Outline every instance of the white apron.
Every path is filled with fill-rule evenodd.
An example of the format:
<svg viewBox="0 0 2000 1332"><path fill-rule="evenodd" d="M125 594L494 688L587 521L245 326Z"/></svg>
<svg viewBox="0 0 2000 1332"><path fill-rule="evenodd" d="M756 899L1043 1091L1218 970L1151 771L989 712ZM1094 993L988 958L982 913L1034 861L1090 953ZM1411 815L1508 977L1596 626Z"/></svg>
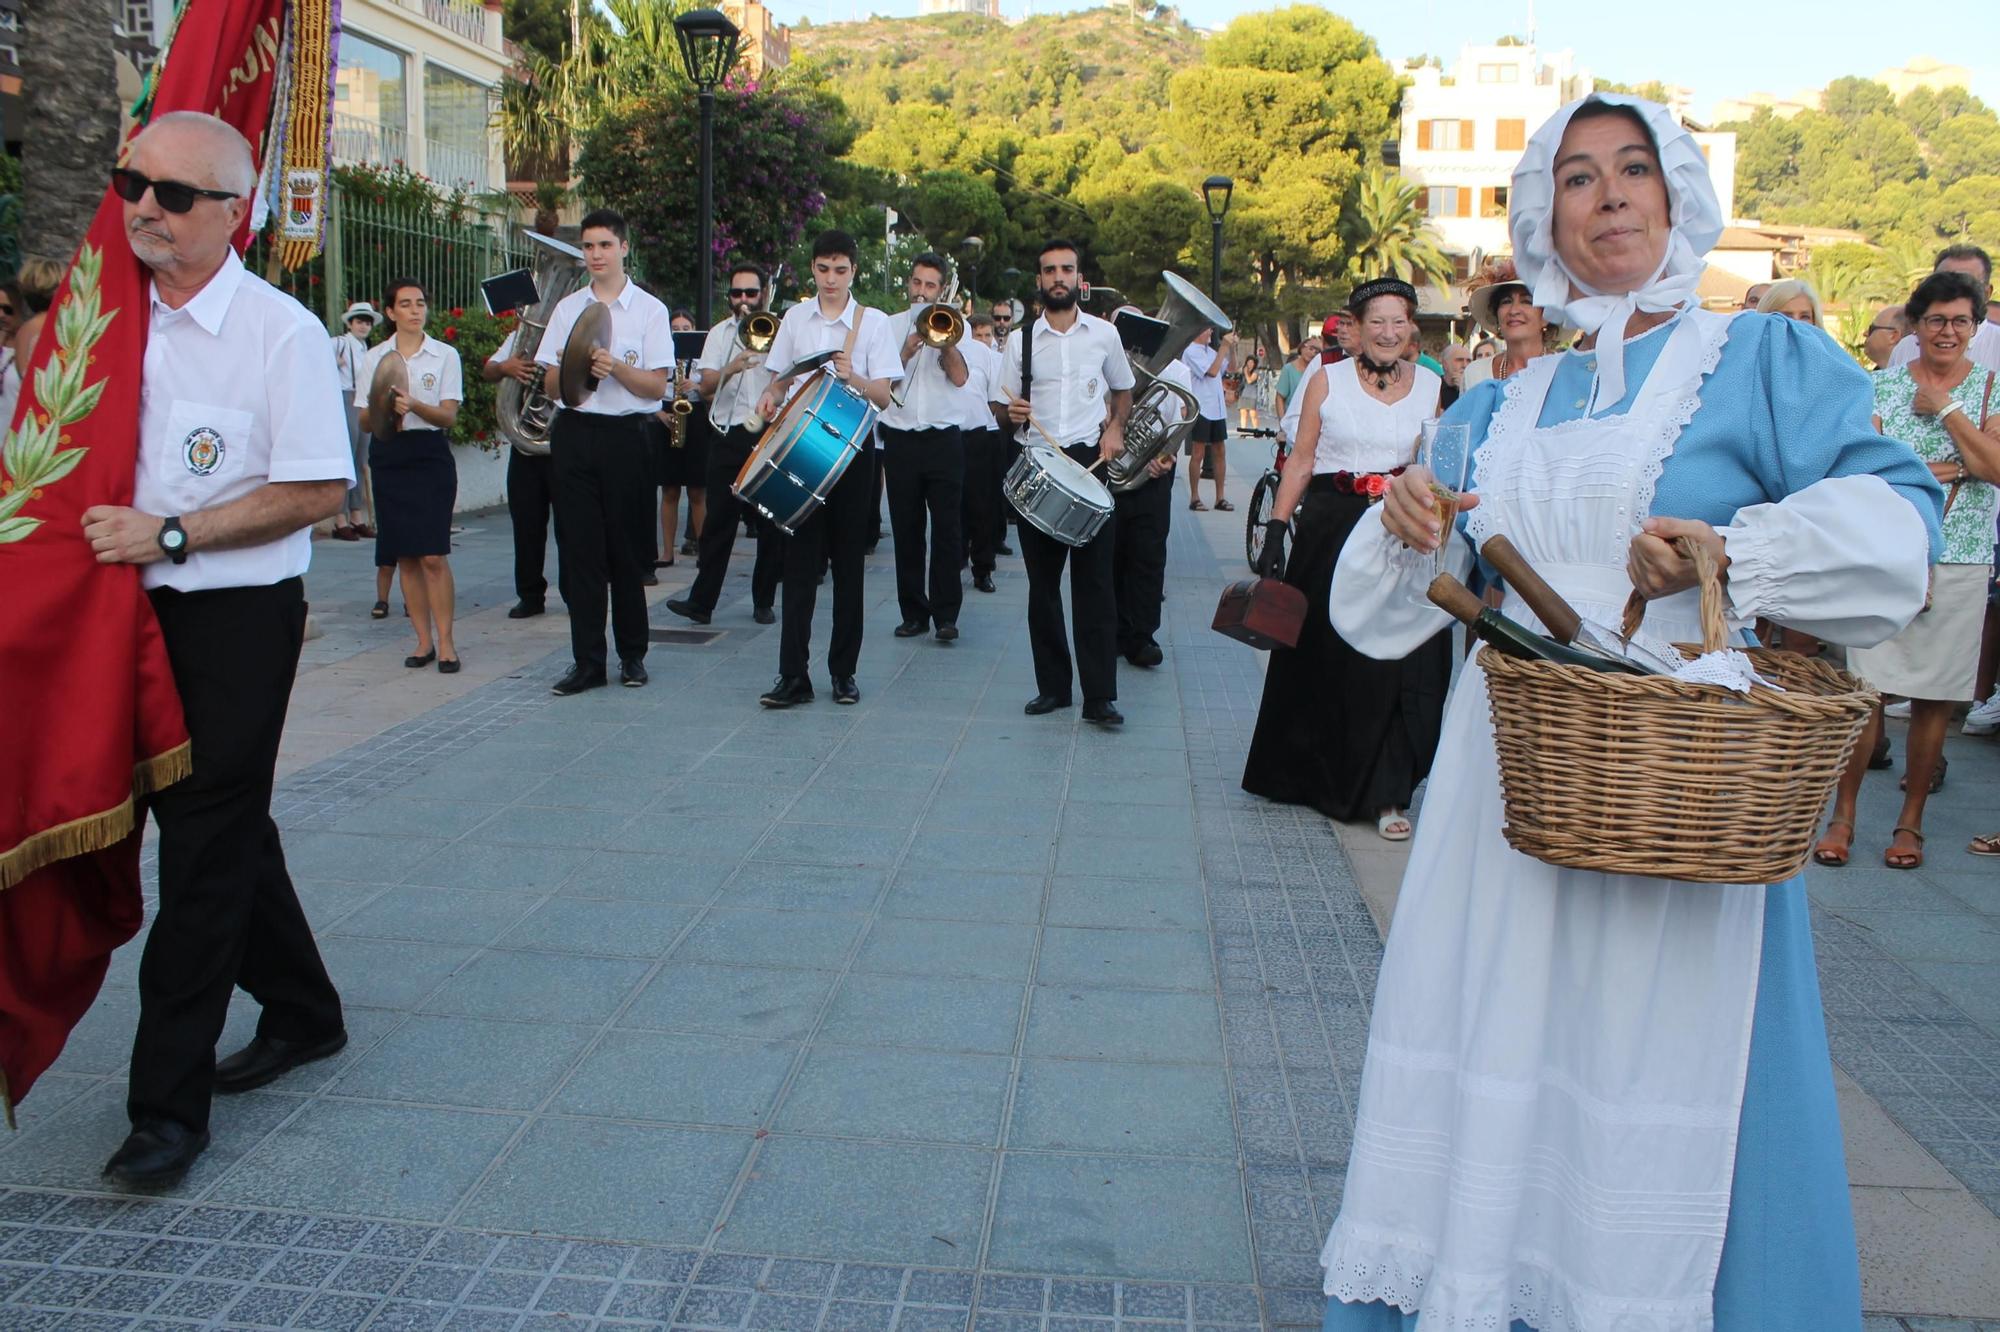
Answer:
<svg viewBox="0 0 2000 1332"><path fill-rule="evenodd" d="M1728 1207L1760 959L1764 888L1695 885L1555 869L1507 847L1484 674L1466 669L1447 707L1441 744L1389 938L1377 992L1343 1204L1322 1254L1328 1295L1347 1302L1386 1301L1438 1328L1499 1329L1518 1318L1549 1332L1708 1332ZM1701 380L1718 362L1729 319L1696 312L1681 317L1629 414L1537 427L1557 358L1539 360L1511 379L1475 466L1481 504L1467 516L1474 542L1502 531L1584 616L1615 626L1629 592L1626 552L1680 431L1698 407ZM1699 638L1692 592L1652 605L1646 627L1681 642ZM1534 624L1530 611L1510 595L1506 613Z"/></svg>

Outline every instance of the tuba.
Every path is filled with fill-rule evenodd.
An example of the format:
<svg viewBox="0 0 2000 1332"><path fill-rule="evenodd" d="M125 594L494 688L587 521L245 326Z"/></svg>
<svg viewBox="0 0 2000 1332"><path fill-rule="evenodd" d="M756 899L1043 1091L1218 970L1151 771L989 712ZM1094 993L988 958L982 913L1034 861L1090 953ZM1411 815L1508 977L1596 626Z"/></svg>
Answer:
<svg viewBox="0 0 2000 1332"><path fill-rule="evenodd" d="M1183 352L1206 327L1220 334L1232 328L1232 321L1192 283L1170 271L1161 274L1169 292L1158 317L1167 329L1158 346L1146 355L1128 354L1138 386L1125 428L1122 451L1105 467L1105 485L1115 493L1127 493L1147 481L1146 465L1159 456L1174 454L1192 431L1199 406L1191 393L1159 377L1162 370Z"/></svg>
<svg viewBox="0 0 2000 1332"><path fill-rule="evenodd" d="M534 356L556 304L585 284L587 273L581 252L554 237L530 232L525 238L536 247L533 275L537 298L532 306L521 312L515 343L515 352ZM501 382L496 394L495 408L498 428L517 451L530 456L548 454L550 433L557 405L542 386L530 387L510 377Z"/></svg>

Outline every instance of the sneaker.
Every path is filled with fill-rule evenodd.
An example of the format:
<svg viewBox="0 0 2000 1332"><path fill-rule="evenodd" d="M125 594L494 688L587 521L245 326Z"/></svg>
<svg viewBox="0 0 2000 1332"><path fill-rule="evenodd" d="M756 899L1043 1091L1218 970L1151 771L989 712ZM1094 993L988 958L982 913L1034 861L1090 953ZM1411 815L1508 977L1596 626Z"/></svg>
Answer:
<svg viewBox="0 0 2000 1332"><path fill-rule="evenodd" d="M1911 715L1911 706L1909 700L1902 700L1885 706L1883 711L1886 718L1907 720Z"/></svg>
<svg viewBox="0 0 2000 1332"><path fill-rule="evenodd" d="M1984 701L1973 706L1966 718L1962 728L1962 734L1970 736L1990 735L2000 730L2000 690L1996 690L1995 694Z"/></svg>

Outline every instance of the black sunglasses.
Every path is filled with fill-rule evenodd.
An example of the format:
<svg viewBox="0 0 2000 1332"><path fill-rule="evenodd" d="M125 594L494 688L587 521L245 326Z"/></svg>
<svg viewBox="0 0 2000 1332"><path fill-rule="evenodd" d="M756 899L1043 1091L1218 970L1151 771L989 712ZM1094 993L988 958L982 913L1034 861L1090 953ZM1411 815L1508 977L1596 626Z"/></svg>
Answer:
<svg viewBox="0 0 2000 1332"><path fill-rule="evenodd" d="M730 298L749 298L761 295L761 287L746 288L730 287L727 293Z"/></svg>
<svg viewBox="0 0 2000 1332"><path fill-rule="evenodd" d="M110 173L113 191L126 202L138 204L150 188L162 209L172 214L185 214L191 210L197 198L225 201L242 197L233 192L203 188L172 180L153 180L128 168L116 168Z"/></svg>

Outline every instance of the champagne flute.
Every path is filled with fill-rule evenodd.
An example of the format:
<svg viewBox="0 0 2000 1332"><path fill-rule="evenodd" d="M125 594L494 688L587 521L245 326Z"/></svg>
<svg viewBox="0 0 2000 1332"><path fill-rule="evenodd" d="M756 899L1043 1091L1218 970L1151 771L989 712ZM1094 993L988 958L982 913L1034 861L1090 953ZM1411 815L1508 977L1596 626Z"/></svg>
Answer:
<svg viewBox="0 0 2000 1332"><path fill-rule="evenodd" d="M1447 424L1435 419L1425 421L1420 428L1416 462L1430 472L1430 488L1435 501L1442 539L1433 557L1434 573L1449 572L1448 552L1454 537L1460 497L1466 487L1470 460L1470 431L1466 424Z"/></svg>

